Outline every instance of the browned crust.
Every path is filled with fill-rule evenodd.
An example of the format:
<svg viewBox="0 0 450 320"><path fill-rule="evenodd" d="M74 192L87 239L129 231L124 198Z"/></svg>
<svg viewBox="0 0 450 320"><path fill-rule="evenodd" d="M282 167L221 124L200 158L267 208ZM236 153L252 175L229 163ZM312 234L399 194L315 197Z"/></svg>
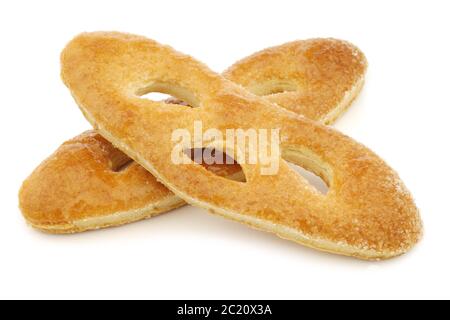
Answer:
<svg viewBox="0 0 450 320"><path fill-rule="evenodd" d="M30 225L45 232L52 233L74 233L120 225L152 217L179 207L185 205L184 201L177 197L160 183L142 167L130 159L106 140L99 134L93 131L88 131L66 142L51 156L39 166L23 184L19 194L21 211ZM241 174L240 165L218 165L214 168L217 175L239 178ZM116 171L130 161L132 162L125 169Z"/></svg>
<svg viewBox="0 0 450 320"><path fill-rule="evenodd" d="M310 119L320 121L328 124L336 120L327 118L343 101L349 100L345 96L352 90L357 83L363 79L367 68L367 61L363 53L353 45L345 41L334 39L311 39L303 41L297 41L264 50L242 60L231 67L224 73L225 77L243 86L251 92L260 95L265 95L266 99L287 109L303 115Z"/></svg>
<svg viewBox="0 0 450 320"><path fill-rule="evenodd" d="M133 164L122 172L113 172L131 160L115 148L97 133L87 132L65 143L26 180L20 192L20 203L23 214L29 223L36 228L49 233L72 233L120 225L154 216L185 204L182 200L166 189L152 175ZM298 108L294 111L303 113L315 120L331 123L346 109L359 92L366 69L365 57L357 48L346 42L333 39L313 39L304 41L299 41L262 51L238 62L224 73L225 77L246 87L259 85L267 90L278 89L276 81L270 85L270 81L281 79L289 80L293 83L311 84L308 89L297 91L296 96ZM213 168L220 176L233 176L237 179L243 179L238 174L238 166ZM264 97L283 105L284 95L278 94ZM284 64L291 66L292 72L285 74ZM321 96L329 98L318 106L317 101ZM330 85L317 85L317 79ZM313 101L304 97L309 96L318 97ZM167 103L179 103L174 99ZM293 66L299 64L294 73ZM248 79L253 79L250 85Z"/></svg>
<svg viewBox="0 0 450 320"><path fill-rule="evenodd" d="M142 37L117 33L91 33L80 35L67 46L62 55L62 77L86 117L102 135L153 174L177 195L189 203L317 249L367 259L389 258L407 252L420 239L422 227L419 213L410 194L394 171L376 155L364 146L334 130L282 109L248 92L241 87L225 79L190 57ZM313 191L283 160L277 176L260 176L259 166L241 164L247 177L247 183L239 183L221 178L195 164L177 166L170 161L171 150L170 135L175 129L186 128L193 134L193 123L197 120L202 121L205 129L214 128L281 128L282 151L289 154L290 159L300 164L312 164L328 178L331 191L325 196ZM199 108L171 107L162 103L140 99L137 94L159 87Z"/></svg>

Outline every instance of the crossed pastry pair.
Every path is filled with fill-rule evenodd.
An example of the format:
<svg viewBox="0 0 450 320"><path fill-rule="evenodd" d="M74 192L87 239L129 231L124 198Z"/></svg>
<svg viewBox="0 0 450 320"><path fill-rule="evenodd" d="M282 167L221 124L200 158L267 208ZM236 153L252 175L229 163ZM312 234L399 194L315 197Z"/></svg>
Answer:
<svg viewBox="0 0 450 320"><path fill-rule="evenodd" d="M364 54L348 42L331 39L317 39L294 42L262 51L240 61L219 76L195 59L143 37L118 33L85 33L72 40L61 54L62 77L84 115L96 130L87 132L65 143L49 158L40 165L24 183L20 192L20 207L27 221L35 228L52 233L72 233L125 224L160 214L188 203L315 249L365 259L385 259L405 253L417 243L422 234L422 222L412 197L396 173L370 150L326 125L334 122L350 105L362 88L367 65ZM260 175L261 163L202 166L193 161L182 166L171 162L171 131L184 127L192 132L194 121L202 121L205 129L214 128L224 131L230 128L280 128L282 154L279 174L271 176ZM286 161L292 162L320 176L330 188L326 195L321 194L291 168ZM164 92L180 99L185 103L170 100L159 102L141 98L148 92ZM217 150L228 154L245 153L249 150Z"/></svg>

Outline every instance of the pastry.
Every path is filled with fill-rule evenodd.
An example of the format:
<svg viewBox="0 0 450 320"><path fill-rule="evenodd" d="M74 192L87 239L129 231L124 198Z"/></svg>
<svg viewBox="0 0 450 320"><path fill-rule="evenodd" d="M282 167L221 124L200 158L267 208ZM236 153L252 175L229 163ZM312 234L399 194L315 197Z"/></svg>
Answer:
<svg viewBox="0 0 450 320"><path fill-rule="evenodd" d="M25 217L30 225L45 232L56 233L72 233L120 225L151 217L186 204L162 185L149 173L138 165L94 131L89 131L64 143L54 154L42 163L24 183L20 193L20 206ZM313 39L298 41L264 50L236 63L224 73L225 77L279 105L318 121L329 124L346 109L357 95L362 86L367 66L366 60L362 52L354 46L344 41L332 39ZM209 168L217 174L238 180L243 180L243 174L238 165L219 166L215 165ZM303 90L281 92L294 84ZM168 103L181 103L171 99ZM286 72L285 66L290 66L290 71Z"/></svg>
<svg viewBox="0 0 450 320"><path fill-rule="evenodd" d="M421 235L422 225L419 213L411 195L395 172L379 157L367 148L335 130L280 107L247 91L242 87L210 70L207 66L169 47L143 37L119 33L85 33L72 40L62 53L62 77L86 118L100 134L142 166L179 197L192 205L207 209L211 212L319 250L365 259L386 259L405 253L417 243ZM258 158L255 164L244 162L240 163L246 178L245 182L232 181L217 175L191 160L188 164L173 163L173 133L182 128L195 137L194 128L200 122L204 131L214 130L223 133L227 130L280 130L279 142L268 141L268 148L280 147L279 166L276 174L263 174L264 163ZM328 183L329 191L325 196L313 188L287 164L286 160L313 171ZM143 99L142 95L153 91L164 92L187 102L190 107ZM250 157L253 148L243 149L236 145L227 145L225 150L220 149L220 140L208 145L239 159Z"/></svg>

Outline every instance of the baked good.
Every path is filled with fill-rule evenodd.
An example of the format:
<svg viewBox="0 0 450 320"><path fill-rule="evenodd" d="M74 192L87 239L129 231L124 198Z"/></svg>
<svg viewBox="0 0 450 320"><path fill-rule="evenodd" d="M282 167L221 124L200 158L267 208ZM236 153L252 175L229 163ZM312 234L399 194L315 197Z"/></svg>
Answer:
<svg viewBox="0 0 450 320"><path fill-rule="evenodd" d="M351 104L363 87L367 65L366 57L357 47L345 41L334 39L311 39L303 41L297 41L264 50L247 57L236 63L223 73L226 78L245 87L249 91L298 114L325 124L332 124Z"/></svg>
<svg viewBox="0 0 450 320"><path fill-rule="evenodd" d="M143 37L119 33L85 33L72 40L62 53L62 77L86 118L101 135L141 165L175 194L190 204L207 209L212 212L319 250L366 259L385 259L405 253L420 239L422 227L419 213L410 194L394 170L369 149L335 130L288 111L257 96L212 71L202 63L169 47ZM214 129L223 132L227 129L280 129L280 143L269 141L267 147L280 146L281 152L277 174L269 175L262 174L263 163L259 160L254 164L244 162L240 163L246 177L246 183L224 179L192 161L179 165L170 160L173 151L172 134L181 128L188 131L193 137L195 122L201 122L204 130ZM293 162L314 172L326 181L330 188L327 195L320 194L290 167L285 160ZM187 102L192 108L143 99L139 96L152 91L165 92ZM248 157L252 148L245 149L229 144L223 151L236 158ZM221 150L218 141L208 146Z"/></svg>
<svg viewBox="0 0 450 320"><path fill-rule="evenodd" d="M151 217L183 205L186 203L168 190L149 173L138 165L94 131L88 131L66 142L51 156L40 165L24 183L20 193L20 206L24 216L30 225L45 232L56 233L72 233L120 225ZM341 40L329 39L313 39L294 42L261 51L236 63L224 73L225 77L266 98L293 111L324 123L330 123L348 107L350 103L357 95L363 84L367 63L363 53L353 45ZM237 180L245 179L239 165L230 165L226 166L212 165L209 169L220 175ZM281 84L302 87L303 90L282 92ZM182 102L172 99L168 103L174 104ZM290 66L287 73L285 66Z"/></svg>
<svg viewBox="0 0 450 320"><path fill-rule="evenodd" d="M73 233L113 226L116 226L151 217L184 205L184 201L177 197L160 183L147 171L113 146L100 135L94 131L88 131L66 142L50 157L42 163L24 183L20 192L20 206L24 216L30 225L42 231L50 233ZM242 177L242 172L238 165L217 165L213 168L217 174L238 179Z"/></svg>

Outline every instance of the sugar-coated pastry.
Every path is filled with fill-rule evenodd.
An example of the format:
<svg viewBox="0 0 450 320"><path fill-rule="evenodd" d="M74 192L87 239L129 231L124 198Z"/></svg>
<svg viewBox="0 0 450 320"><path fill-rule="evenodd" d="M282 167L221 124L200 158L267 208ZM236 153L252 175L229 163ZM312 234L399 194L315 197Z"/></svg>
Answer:
<svg viewBox="0 0 450 320"><path fill-rule="evenodd" d="M410 194L394 170L369 149L333 129L286 110L247 91L242 87L211 71L208 67L192 58L144 37L118 33L87 33L79 36L69 43L62 55L62 77L85 116L100 134L140 164L179 197L193 205L207 209L211 212L319 250L366 259L385 259L405 253L420 239L422 227L419 213ZM195 122L201 122L204 130L215 129L223 132L227 129L280 129L280 142L268 141L268 147L279 146L282 151L278 173L273 175L263 175L261 169L265 165L258 160L255 164L240 162L246 177L246 182L233 181L217 175L192 161L187 164L177 164L170 160L173 150L172 133L182 128L194 136ZM287 165L286 159L319 174L329 184L329 192L323 196ZM162 91L181 99L194 108L172 105L140 98L144 93ZM250 149L242 149L234 145L227 145L226 152L247 157Z"/></svg>
<svg viewBox="0 0 450 320"><path fill-rule="evenodd" d="M109 143L97 133L92 130L64 143L54 154L41 164L29 178L24 182L20 194L20 205L23 213L29 223L40 230L52 233L73 233L112 226L116 226L151 217L186 204L161 184L147 171ZM217 165L212 169L216 174L242 180L242 172L239 165Z"/></svg>
<svg viewBox="0 0 450 320"><path fill-rule="evenodd" d="M90 131L82 134L63 144L54 154L41 164L25 182L20 193L20 203L23 214L29 223L36 228L46 232L57 233L73 233L129 223L154 216L185 204L181 199L173 194L161 184L149 173L104 139L97 133ZM302 41L298 41L262 51L235 64L224 73L225 77L280 105L318 121L329 123L344 111L356 96L362 86L367 65L364 55L354 46L344 41L332 39L313 39ZM243 174L238 165L221 166L214 165L209 168L220 175L239 180L243 180ZM301 90L282 93L281 83L301 88ZM175 99L166 103L178 103Z"/></svg>
<svg viewBox="0 0 450 320"><path fill-rule="evenodd" d="M308 118L326 124L331 124L340 116L356 97L363 85L367 62L364 55L358 48L347 42L334 39L312 39L310 40L293 42L264 50L240 61L223 73L225 77L243 86L252 93L263 96L268 100Z"/></svg>

